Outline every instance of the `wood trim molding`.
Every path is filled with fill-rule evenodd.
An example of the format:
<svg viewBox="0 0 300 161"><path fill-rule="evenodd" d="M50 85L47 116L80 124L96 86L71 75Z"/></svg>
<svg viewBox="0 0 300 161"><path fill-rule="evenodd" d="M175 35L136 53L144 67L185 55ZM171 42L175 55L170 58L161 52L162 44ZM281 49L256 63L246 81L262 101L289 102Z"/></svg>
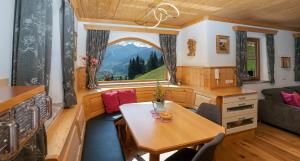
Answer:
<svg viewBox="0 0 300 161"><path fill-rule="evenodd" d="M273 35L277 34L278 31L276 30L265 29L257 28L250 27L240 26L233 26L233 30L238 31L242 31L253 32L262 33L271 34L275 34Z"/></svg>
<svg viewBox="0 0 300 161"><path fill-rule="evenodd" d="M160 47L155 44L144 39L133 37L124 37L126 38L121 38L108 43L108 47L109 46L122 41L129 41L127 40L139 41L149 45L155 48L160 51L161 49Z"/></svg>
<svg viewBox="0 0 300 161"><path fill-rule="evenodd" d="M0 87L4 87L9 85L9 81L7 77L6 79L0 79Z"/></svg>
<svg viewBox="0 0 300 161"><path fill-rule="evenodd" d="M203 21L205 20L209 20L222 22L233 23L247 25L255 26L260 27L266 27L270 28L286 30L291 31L295 31L300 32L300 29L298 28L293 28L284 26L277 24L269 23L257 22L245 20L240 20L229 18L222 17L218 16L210 15L206 15L208 16L203 16L196 18L193 20L182 25L181 27L184 28L192 25Z"/></svg>
<svg viewBox="0 0 300 161"><path fill-rule="evenodd" d="M296 37L300 37L300 33L294 33L293 36Z"/></svg>
<svg viewBox="0 0 300 161"><path fill-rule="evenodd" d="M178 35L179 31L173 30L164 30L156 29L142 28L126 27L116 26L100 25L87 25L87 24L83 27L87 30L102 30L119 31L135 32L150 33L167 34L169 34Z"/></svg>
<svg viewBox="0 0 300 161"><path fill-rule="evenodd" d="M139 26L143 27L150 26L154 25L154 23L151 23L143 24L147 26L139 25L138 23L131 21L116 20L114 19L115 20L107 19L102 19L86 18L78 18L78 21L85 22L92 22L105 23L120 24L124 25ZM162 28L166 28L179 29L183 28L181 26L173 25L160 24L159 27Z"/></svg>

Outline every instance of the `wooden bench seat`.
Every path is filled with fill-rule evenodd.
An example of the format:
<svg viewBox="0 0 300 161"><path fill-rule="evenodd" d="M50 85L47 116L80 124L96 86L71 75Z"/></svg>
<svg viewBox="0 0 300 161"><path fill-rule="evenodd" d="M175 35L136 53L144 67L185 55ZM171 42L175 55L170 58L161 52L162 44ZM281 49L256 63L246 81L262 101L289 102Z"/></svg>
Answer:
<svg viewBox="0 0 300 161"><path fill-rule="evenodd" d="M104 114L91 119L87 122L85 140L83 147L82 156L82 161L125 161L124 155L122 151L118 136L117 130L115 126L115 121L119 120L121 115L119 114L111 115L113 114Z"/></svg>

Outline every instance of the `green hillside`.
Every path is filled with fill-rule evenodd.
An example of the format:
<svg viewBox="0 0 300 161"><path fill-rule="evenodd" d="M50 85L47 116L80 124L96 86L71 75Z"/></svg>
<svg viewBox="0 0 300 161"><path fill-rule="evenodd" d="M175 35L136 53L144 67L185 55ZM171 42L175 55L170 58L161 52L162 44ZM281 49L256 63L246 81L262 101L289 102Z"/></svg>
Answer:
<svg viewBox="0 0 300 161"><path fill-rule="evenodd" d="M133 80L164 80L165 78L164 79L165 75L165 65L164 65L160 67L155 69L140 76L139 76Z"/></svg>

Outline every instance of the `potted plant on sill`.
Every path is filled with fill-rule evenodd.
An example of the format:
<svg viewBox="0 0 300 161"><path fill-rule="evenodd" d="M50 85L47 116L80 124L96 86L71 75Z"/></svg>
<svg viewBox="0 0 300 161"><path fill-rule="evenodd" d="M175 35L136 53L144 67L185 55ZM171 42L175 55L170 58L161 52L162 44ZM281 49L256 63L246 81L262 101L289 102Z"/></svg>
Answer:
<svg viewBox="0 0 300 161"><path fill-rule="evenodd" d="M152 101L154 109L155 112L157 113L164 112L165 110L165 96L161 88L161 86L159 82L157 80L156 86L156 90L154 94L154 101Z"/></svg>

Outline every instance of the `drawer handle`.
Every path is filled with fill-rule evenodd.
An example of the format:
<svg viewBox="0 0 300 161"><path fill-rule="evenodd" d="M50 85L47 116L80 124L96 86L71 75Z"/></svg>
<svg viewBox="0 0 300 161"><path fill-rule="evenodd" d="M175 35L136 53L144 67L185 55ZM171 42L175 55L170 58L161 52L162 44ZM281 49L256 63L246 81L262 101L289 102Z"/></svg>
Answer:
<svg viewBox="0 0 300 161"><path fill-rule="evenodd" d="M242 100L246 99L246 97L240 97L237 99Z"/></svg>
<svg viewBox="0 0 300 161"><path fill-rule="evenodd" d="M238 119L239 121L244 120L245 120L245 117L242 117Z"/></svg>
<svg viewBox="0 0 300 161"><path fill-rule="evenodd" d="M32 131L35 131L33 132L37 131L37 130L39 127L39 122L40 118L39 109L36 105L31 105L26 108L32 112L32 121L31 119L32 123L32 129L33 127Z"/></svg>
<svg viewBox="0 0 300 161"><path fill-rule="evenodd" d="M239 106L243 106L247 104L246 103L243 103L239 104Z"/></svg>
<svg viewBox="0 0 300 161"><path fill-rule="evenodd" d="M46 106L47 110L47 119L50 119L52 116L52 100L50 96L46 96L46 102L47 108Z"/></svg>

